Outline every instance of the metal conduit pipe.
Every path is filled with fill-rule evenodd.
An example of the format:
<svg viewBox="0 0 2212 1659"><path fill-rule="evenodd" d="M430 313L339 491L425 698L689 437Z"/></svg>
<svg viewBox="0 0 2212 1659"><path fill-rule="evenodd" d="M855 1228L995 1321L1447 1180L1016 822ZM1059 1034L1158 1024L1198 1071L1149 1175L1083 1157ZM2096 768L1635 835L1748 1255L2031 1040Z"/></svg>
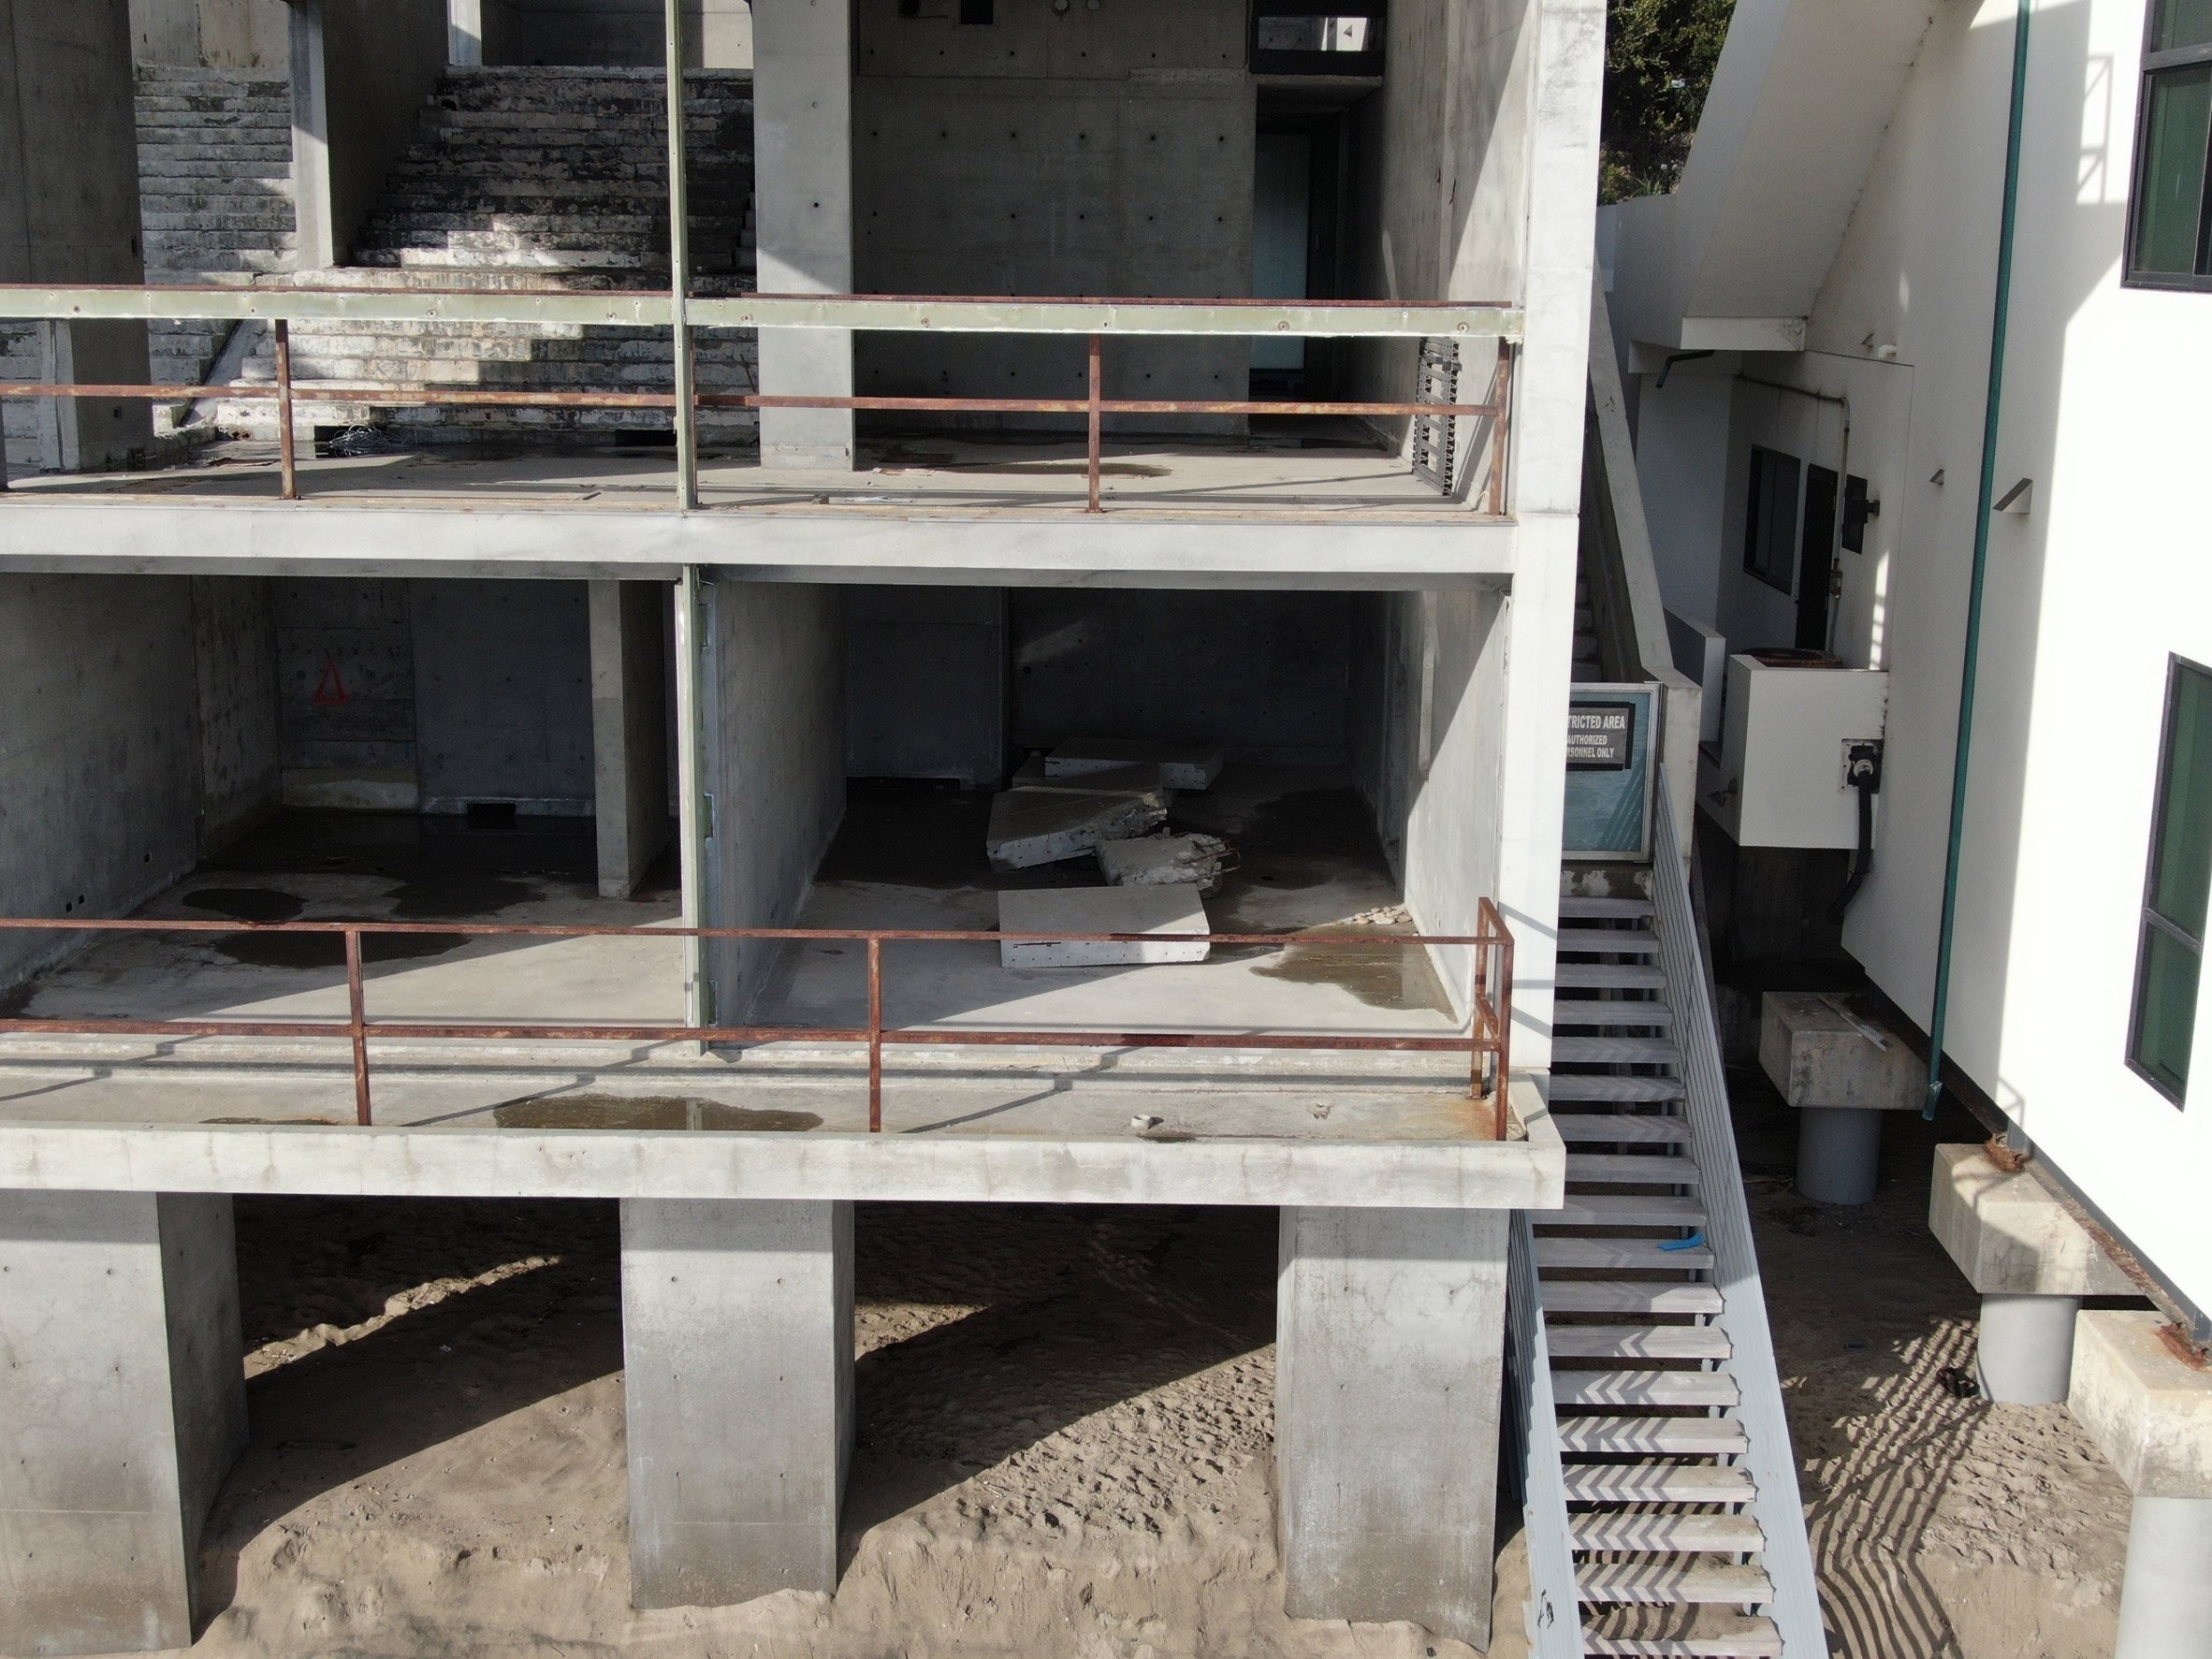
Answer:
<svg viewBox="0 0 2212 1659"><path fill-rule="evenodd" d="M2017 0L2013 50L2011 97L1980 476L1965 639L1934 990L1929 1026L1928 1068L1923 1118L1932 1121L1943 1092L1942 1075L1957 924L1957 914L1990 528L1993 510L2016 222L2020 162L2032 0Z"/></svg>

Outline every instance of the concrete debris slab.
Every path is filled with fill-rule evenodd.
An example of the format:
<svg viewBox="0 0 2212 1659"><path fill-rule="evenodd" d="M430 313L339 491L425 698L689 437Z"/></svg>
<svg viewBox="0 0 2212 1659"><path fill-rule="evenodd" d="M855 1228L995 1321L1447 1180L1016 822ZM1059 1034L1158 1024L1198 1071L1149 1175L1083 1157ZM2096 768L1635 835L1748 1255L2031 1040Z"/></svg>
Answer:
<svg viewBox="0 0 2212 1659"><path fill-rule="evenodd" d="M1063 791L1016 788L994 797L985 847L992 867L1002 870L1033 867L1093 851L1101 841L1132 838L1162 825L1167 816L1167 802L1161 794Z"/></svg>
<svg viewBox="0 0 2212 1659"><path fill-rule="evenodd" d="M1217 888L1225 871L1234 866L1234 851L1227 841L1214 837L1192 834L1101 842L1097 850L1100 869L1109 884L1118 886L1193 884L1209 893Z"/></svg>
<svg viewBox="0 0 2212 1659"><path fill-rule="evenodd" d="M1058 793L1124 793L1159 795L1164 803L1171 801L1172 791L1159 764L1142 763L1104 768L1076 776L1054 776L1048 772L1045 758L1032 755L1014 775L1012 781L1016 788L1050 790Z"/></svg>
<svg viewBox="0 0 2212 1659"><path fill-rule="evenodd" d="M1080 777L1128 764L1149 763L1158 764L1167 786L1179 790L1203 790L1213 785L1225 764L1221 749L1212 746L1161 744L1130 739L1085 738L1064 742L1045 759L1046 775L1056 778Z"/></svg>
<svg viewBox="0 0 2212 1659"><path fill-rule="evenodd" d="M1006 932L1155 934L1201 934L1209 931L1208 918L1198 894L1186 885L1012 891L999 895L999 931ZM1206 958L1210 947L1203 941L1000 943L1001 964L1006 968L1067 968L1199 962Z"/></svg>

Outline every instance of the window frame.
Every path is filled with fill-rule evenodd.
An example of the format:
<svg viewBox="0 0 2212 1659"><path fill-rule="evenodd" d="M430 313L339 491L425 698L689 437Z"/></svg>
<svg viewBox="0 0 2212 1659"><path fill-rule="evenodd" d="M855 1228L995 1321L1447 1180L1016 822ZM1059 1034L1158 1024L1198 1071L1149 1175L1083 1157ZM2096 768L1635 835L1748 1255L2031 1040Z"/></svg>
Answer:
<svg viewBox="0 0 2212 1659"><path fill-rule="evenodd" d="M2126 1036L2126 1067L2176 1109L2186 1108L2187 1077L2179 1093L2137 1057L2149 958L2148 935L2154 930L2194 952L2199 963L2199 1003L2203 996L2206 939L2190 936L2176 924L2158 912L2155 904L2169 810L2172 804L2169 766L2175 717L2179 706L2179 688L2184 675L2195 674L2212 686L2212 667L2170 653L2160 730L2154 808L2143 893L2135 925L2136 953Z"/></svg>
<svg viewBox="0 0 2212 1659"><path fill-rule="evenodd" d="M2147 194L2145 173L2147 165L2152 87L2162 73L2212 64L2212 40L2171 50L2159 50L2157 42L2164 0L2149 0L2146 7L2144 43L2139 73L2134 140L2125 226L2121 283L2124 287L2168 291L2212 292L2212 259L2205 271L2187 273L2142 270L2137 263L2142 229L2142 212ZM2197 225L2197 244L2202 251L2212 238L2212 153L2207 153L2205 192ZM2208 135L2207 153L2212 153L2212 135Z"/></svg>
<svg viewBox="0 0 2212 1659"><path fill-rule="evenodd" d="M1806 463L1801 458L1770 445L1754 443L1750 445L1746 487L1743 571L1750 577L1793 600L1797 597L1805 490ZM1765 517L1770 471L1774 462L1786 463L1792 472L1787 524L1781 529L1779 545L1774 545L1773 528ZM1768 551L1779 554L1779 563L1771 567L1761 563Z"/></svg>

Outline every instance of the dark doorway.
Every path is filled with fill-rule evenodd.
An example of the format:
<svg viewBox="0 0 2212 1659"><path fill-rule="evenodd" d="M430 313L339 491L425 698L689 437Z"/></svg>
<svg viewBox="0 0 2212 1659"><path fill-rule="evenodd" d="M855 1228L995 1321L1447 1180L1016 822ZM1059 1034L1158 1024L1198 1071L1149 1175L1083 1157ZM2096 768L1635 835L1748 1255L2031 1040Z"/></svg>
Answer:
<svg viewBox="0 0 2212 1659"><path fill-rule="evenodd" d="M1829 646L1829 620L1839 476L1834 471L1815 465L1807 467L1797 596L1796 647L1824 652Z"/></svg>

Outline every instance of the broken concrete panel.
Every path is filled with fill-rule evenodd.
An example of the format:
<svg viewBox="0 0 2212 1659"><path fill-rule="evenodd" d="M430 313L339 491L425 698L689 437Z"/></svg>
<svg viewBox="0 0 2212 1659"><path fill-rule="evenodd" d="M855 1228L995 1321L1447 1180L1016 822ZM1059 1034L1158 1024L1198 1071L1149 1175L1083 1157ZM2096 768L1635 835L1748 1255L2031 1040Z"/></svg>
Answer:
<svg viewBox="0 0 2212 1659"><path fill-rule="evenodd" d="M994 797L986 840L987 854L994 869L1019 869L1053 863L1094 851L1100 842L1142 836L1166 822L1166 803L1161 797L1142 794L1067 792L1016 788Z"/></svg>
<svg viewBox="0 0 2212 1659"><path fill-rule="evenodd" d="M1110 885L1124 886L1192 884L1209 892L1217 887L1225 871L1233 865L1233 850L1227 841L1207 835L1157 836L1152 837L1101 842L1097 851L1101 871Z"/></svg>
<svg viewBox="0 0 2212 1659"><path fill-rule="evenodd" d="M1203 905L1196 892L1186 885L1012 891L999 895L999 932L1145 934L1204 934L1210 929ZM1129 941L1029 943L1000 941L1001 964L1006 968L1069 968L1204 961L1211 947L1204 941Z"/></svg>
<svg viewBox="0 0 2212 1659"><path fill-rule="evenodd" d="M1926 1068L1900 1037L1851 1011L1840 997L1822 994L1769 993L1764 997L1759 1053L1762 1068L1791 1107L1902 1111L1920 1109L1926 1094Z"/></svg>
<svg viewBox="0 0 2212 1659"><path fill-rule="evenodd" d="M1078 778L1134 764L1151 763L1159 765L1164 781L1171 789L1205 790L1217 779L1225 762L1221 749L1210 746L1160 744L1129 739L1086 738L1064 742L1045 759L1045 772L1053 778Z"/></svg>
<svg viewBox="0 0 2212 1659"><path fill-rule="evenodd" d="M1076 776L1059 777L1049 774L1045 758L1033 755L1013 774L1013 787L1066 793L1122 793L1158 795L1163 805L1171 803L1172 792L1159 764L1147 763L1114 766Z"/></svg>

